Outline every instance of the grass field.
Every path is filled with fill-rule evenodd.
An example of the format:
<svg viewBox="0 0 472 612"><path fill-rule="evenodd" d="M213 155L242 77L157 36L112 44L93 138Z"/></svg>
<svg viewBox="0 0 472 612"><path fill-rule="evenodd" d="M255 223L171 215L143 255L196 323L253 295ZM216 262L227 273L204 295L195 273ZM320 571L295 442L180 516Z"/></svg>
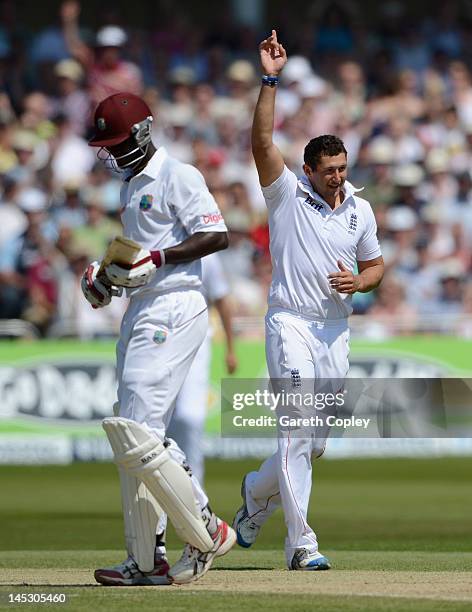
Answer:
<svg viewBox="0 0 472 612"><path fill-rule="evenodd" d="M118 481L114 466L106 464L77 464L66 467L0 467L0 609L23 607L30 609L50 607L71 610L189 610L254 610L262 608L281 610L470 610L472 606L472 522L470 518L472 503L472 458L449 459L320 461L315 463L310 520L318 535L321 549L333 561L333 571L317 573L289 572L284 569L283 543L285 532L282 515L278 512L264 528L256 545L249 551L238 549L216 562L215 569L199 582L183 587L106 588L94 585L92 568L122 560L122 526ZM215 512L230 520L240 502L239 487L241 476L256 466L255 462L227 462L209 461L207 468L207 487ZM8 604L8 593L66 593L67 604ZM168 538L171 559L176 558L180 544L171 532Z"/></svg>

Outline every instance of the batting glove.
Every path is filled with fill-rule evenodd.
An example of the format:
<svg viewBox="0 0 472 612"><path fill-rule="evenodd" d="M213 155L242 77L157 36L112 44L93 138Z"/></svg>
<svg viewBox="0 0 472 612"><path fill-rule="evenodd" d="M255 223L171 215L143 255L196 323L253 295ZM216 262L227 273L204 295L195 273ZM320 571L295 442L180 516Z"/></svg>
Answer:
<svg viewBox="0 0 472 612"><path fill-rule="evenodd" d="M133 262L126 264L122 264L112 263L105 268L105 272L110 282L117 286L131 288L143 286L149 282L156 272L157 268L164 264L164 256L163 251L151 251L141 249Z"/></svg>
<svg viewBox="0 0 472 612"><path fill-rule="evenodd" d="M88 265L81 280L81 288L84 295L87 300L95 309L103 307L107 305L111 302L112 296L117 295L121 295L122 290L106 285L97 279L97 274L100 267L99 262L95 261Z"/></svg>

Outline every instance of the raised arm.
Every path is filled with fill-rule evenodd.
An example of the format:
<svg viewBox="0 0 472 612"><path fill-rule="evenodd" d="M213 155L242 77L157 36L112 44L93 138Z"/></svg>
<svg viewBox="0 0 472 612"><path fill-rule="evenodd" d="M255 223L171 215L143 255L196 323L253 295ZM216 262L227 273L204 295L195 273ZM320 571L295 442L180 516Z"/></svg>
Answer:
<svg viewBox="0 0 472 612"><path fill-rule="evenodd" d="M272 30L271 36L263 41L259 47L261 63L264 77L270 77L267 83L263 82L255 109L252 130L252 150L258 172L260 184L265 187L271 184L283 173L284 161L281 153L274 143L272 138L274 125L274 113L276 89L276 81L287 60L286 52L281 43L277 41L276 31Z"/></svg>
<svg viewBox="0 0 472 612"><path fill-rule="evenodd" d="M65 0L60 7L60 16L62 24L62 30L66 44L71 55L88 69L93 63L93 51L81 40L79 28L79 18L81 10L80 2L76 0Z"/></svg>

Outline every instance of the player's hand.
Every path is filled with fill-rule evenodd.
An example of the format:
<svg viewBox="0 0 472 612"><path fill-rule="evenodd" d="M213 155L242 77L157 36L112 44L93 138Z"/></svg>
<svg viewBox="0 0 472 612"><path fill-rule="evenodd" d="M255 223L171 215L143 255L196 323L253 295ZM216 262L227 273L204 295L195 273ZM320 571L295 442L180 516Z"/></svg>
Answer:
<svg viewBox="0 0 472 612"><path fill-rule="evenodd" d="M238 366L238 361L236 356L234 352L230 351L229 350L226 354L226 366L228 374L233 374L236 370Z"/></svg>
<svg viewBox="0 0 472 612"><path fill-rule="evenodd" d="M110 303L113 295L121 295L122 290L113 287L103 282L97 278L97 274L100 267L99 262L95 261L90 263L84 273L81 280L81 288L84 296L94 309L104 307Z"/></svg>
<svg viewBox="0 0 472 612"><path fill-rule="evenodd" d="M280 73L287 61L287 54L282 44L278 42L276 31L273 29L271 35L266 39L260 43L259 48L261 62L264 74L277 76Z"/></svg>
<svg viewBox="0 0 472 612"><path fill-rule="evenodd" d="M60 11L60 15L63 22L68 23L77 21L79 17L81 9L80 3L75 0L66 0L61 4Z"/></svg>
<svg viewBox="0 0 472 612"><path fill-rule="evenodd" d="M150 251L142 248L134 261L128 264L121 264L113 263L105 267L105 273L110 282L114 285L121 287L135 288L147 284L154 275L157 269L156 265L153 261Z"/></svg>
<svg viewBox="0 0 472 612"><path fill-rule="evenodd" d="M338 260L337 264L340 271L328 274L328 279L331 287L339 293L353 294L361 289L362 282L359 275L354 275L353 272L347 269L341 260Z"/></svg>

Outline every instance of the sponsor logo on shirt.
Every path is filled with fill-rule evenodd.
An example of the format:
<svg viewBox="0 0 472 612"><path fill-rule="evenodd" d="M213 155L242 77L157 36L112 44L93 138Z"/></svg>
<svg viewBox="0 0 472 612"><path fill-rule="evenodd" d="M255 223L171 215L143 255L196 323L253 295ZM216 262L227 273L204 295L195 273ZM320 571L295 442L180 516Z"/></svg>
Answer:
<svg viewBox="0 0 472 612"><path fill-rule="evenodd" d="M148 211L152 208L153 200L153 196L150 194L146 194L142 196L139 204L139 208L144 211Z"/></svg>
<svg viewBox="0 0 472 612"><path fill-rule="evenodd" d="M353 235L356 232L358 219L356 213L351 213L348 230L348 233Z"/></svg>
<svg viewBox="0 0 472 612"><path fill-rule="evenodd" d="M221 213L208 213L210 214L206 214L201 217L204 224L215 224L221 222L219 221L223 221L223 217Z"/></svg>
<svg viewBox="0 0 472 612"><path fill-rule="evenodd" d="M305 201L305 203L312 207L315 210L319 212L323 209L323 205L310 196L308 196Z"/></svg>

